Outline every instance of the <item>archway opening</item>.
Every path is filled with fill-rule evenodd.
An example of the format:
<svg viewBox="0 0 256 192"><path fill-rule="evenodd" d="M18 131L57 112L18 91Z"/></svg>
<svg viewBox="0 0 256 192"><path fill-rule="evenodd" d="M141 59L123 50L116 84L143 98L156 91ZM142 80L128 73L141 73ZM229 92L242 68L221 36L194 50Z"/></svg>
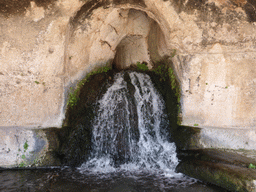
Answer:
<svg viewBox="0 0 256 192"><path fill-rule="evenodd" d="M143 63L147 63L149 69L153 68L156 63L162 60L168 55L166 42L164 34L159 25L156 21L151 18L144 12L140 10L133 9L129 9L128 18L129 20L126 27L129 28L126 33L126 34L121 40L118 44L115 49L115 56L113 60L113 67L120 70L129 68L131 64L135 64L138 62Z"/></svg>
<svg viewBox="0 0 256 192"><path fill-rule="evenodd" d="M93 70L97 70L107 63L112 65L112 68L119 71L128 69L134 64L138 62L147 64L148 68L152 70L147 72L151 77L158 89L160 89L160 93L166 101L167 109L171 109L167 115L175 118L170 120L170 125L177 122L177 102L174 91L170 88L170 84L168 78L168 71L172 66L168 47L164 32L158 23L145 12L137 9L113 9L106 17L105 21L99 24L99 29L94 28L82 31L79 27L78 32L74 33L70 42L68 55L77 55L68 59L68 68L78 74L90 74ZM91 150L91 123L94 119L95 113L94 109L97 108L97 100L102 97L107 88L113 83L116 70L112 70L104 74L97 74L92 76L87 80L83 84L78 92L77 104L73 108L68 106L66 117L66 133L63 133L63 144L60 148L60 152L63 157L63 163L76 166L87 160ZM158 74L154 71L159 66L164 66ZM76 81L84 75L73 75ZM85 19L80 25L89 25ZM128 77L127 86L131 84ZM91 43L87 44L81 43L86 41ZM82 69L80 71L74 70L78 68ZM166 78L163 78L163 72ZM97 32L93 33L93 29ZM79 85L81 83L73 83Z"/></svg>

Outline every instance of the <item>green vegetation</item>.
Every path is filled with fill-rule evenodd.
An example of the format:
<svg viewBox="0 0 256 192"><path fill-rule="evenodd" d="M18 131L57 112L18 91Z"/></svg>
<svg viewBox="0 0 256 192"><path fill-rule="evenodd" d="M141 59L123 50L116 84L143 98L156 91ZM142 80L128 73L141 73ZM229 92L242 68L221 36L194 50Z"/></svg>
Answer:
<svg viewBox="0 0 256 192"><path fill-rule="evenodd" d="M181 90L180 89L177 81L173 70L172 68L167 65L169 64L163 63L159 63L157 67L152 70L156 73L156 74L161 76L160 81L165 81L169 78L171 85L171 89L175 91L175 95L177 98L177 102L180 103L180 94ZM174 57L176 54L176 49L173 49L173 54L172 52L171 57Z"/></svg>
<svg viewBox="0 0 256 192"><path fill-rule="evenodd" d="M34 81L36 84L40 84L40 82L38 81ZM41 84L45 86L45 82L41 82L43 83Z"/></svg>
<svg viewBox="0 0 256 192"><path fill-rule="evenodd" d="M101 73L105 73L109 71L111 68L112 67L108 67L108 63L105 67L98 68L98 69L91 72L87 74L85 78L80 81L77 85L75 91L71 86L70 90L71 92L69 94L69 98L67 103L68 107L71 107L72 108L77 105L77 104L79 100L79 94L81 89L85 83L89 82L89 78L93 75Z"/></svg>
<svg viewBox="0 0 256 192"><path fill-rule="evenodd" d="M248 168L252 169L256 169L256 165L255 165L251 163L250 163L248 167Z"/></svg>
<svg viewBox="0 0 256 192"><path fill-rule="evenodd" d="M156 63L156 66L152 71L156 74L160 76L160 81L165 81L169 80L171 87L171 88L174 92L177 99L178 118L178 120L177 124L180 125L181 123L181 115L180 117L181 109L180 105L181 95L181 91L179 87L179 84L177 80L173 69L165 62L158 62L160 63ZM171 57L174 57L176 53L176 50L173 50L173 55L172 53Z"/></svg>
<svg viewBox="0 0 256 192"><path fill-rule="evenodd" d="M24 150L24 154L28 149L29 145L28 146L28 141L26 140L23 146ZM23 160L19 165L19 167L23 167L27 165L25 163ZM24 155L23 153L20 157L24 160L26 159L25 153ZM18 151L20 152L21 150L19 147ZM18 157L20 154L17 154Z"/></svg>
<svg viewBox="0 0 256 192"><path fill-rule="evenodd" d="M180 99L181 97L180 93L181 91L176 80L176 77L175 77L173 69L171 67L168 69L169 75L169 77L171 82L171 86L172 90L176 91L175 92L175 96L177 97L177 102L180 103Z"/></svg>
<svg viewBox="0 0 256 192"><path fill-rule="evenodd" d="M194 126L199 126L199 124L194 124Z"/></svg>
<svg viewBox="0 0 256 192"><path fill-rule="evenodd" d="M147 65L144 63L137 62L136 65L138 70L144 71L148 71L149 70Z"/></svg>
<svg viewBox="0 0 256 192"><path fill-rule="evenodd" d="M169 78L171 86L171 89L175 91L175 95L177 98L177 102L180 103L180 94L181 90L180 89L174 73L173 69L166 64L158 64L158 66L157 67L153 69L153 73L154 72L158 75L160 76L160 81L165 81Z"/></svg>
<svg viewBox="0 0 256 192"><path fill-rule="evenodd" d="M72 108L76 105L79 99L78 97L80 89L77 89L73 91L73 89L71 86L70 90L73 92L70 92L69 97L69 99L67 105L71 107Z"/></svg>
<svg viewBox="0 0 256 192"><path fill-rule="evenodd" d="M153 69L153 72L158 75L160 76L160 81L166 81L168 78L168 70L169 68L167 64L158 64L158 66Z"/></svg>
<svg viewBox="0 0 256 192"><path fill-rule="evenodd" d="M20 168L25 166L25 163L22 161L19 165Z"/></svg>
<svg viewBox="0 0 256 192"><path fill-rule="evenodd" d="M23 146L24 148L24 152L26 152L29 146L27 142L28 142L27 139Z"/></svg>

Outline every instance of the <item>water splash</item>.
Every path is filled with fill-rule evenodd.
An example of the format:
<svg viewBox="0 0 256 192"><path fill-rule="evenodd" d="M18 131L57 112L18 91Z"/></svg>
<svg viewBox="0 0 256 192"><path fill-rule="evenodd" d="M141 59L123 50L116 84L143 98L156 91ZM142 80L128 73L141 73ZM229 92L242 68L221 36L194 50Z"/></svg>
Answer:
<svg viewBox="0 0 256 192"><path fill-rule="evenodd" d="M79 168L83 172L89 171L92 172L113 172L118 170L141 171L159 171L168 176L178 175L174 171L178 163L178 159L176 155L176 147L174 143L168 142L165 130L169 127L167 115L164 112L165 104L160 95L154 87L152 82L149 76L145 74L134 72L122 72L115 75L114 83L109 87L107 91L99 102L99 108L93 124L93 140L92 138L93 148L91 158Z"/></svg>

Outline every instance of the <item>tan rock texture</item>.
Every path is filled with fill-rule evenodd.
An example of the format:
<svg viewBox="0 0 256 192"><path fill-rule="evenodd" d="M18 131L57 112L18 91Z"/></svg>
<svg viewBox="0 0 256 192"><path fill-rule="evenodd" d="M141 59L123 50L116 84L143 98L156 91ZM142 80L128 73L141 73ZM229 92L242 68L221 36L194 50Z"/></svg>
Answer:
<svg viewBox="0 0 256 192"><path fill-rule="evenodd" d="M167 56L173 63L173 67L181 87L182 124L192 126L197 124L202 128L224 128L249 129L254 130L256 126L256 6L255 0L106 0L15 0L11 1L0 1L0 128L24 128L61 127L64 118L68 95L70 88L92 70L109 62L121 69L128 67L133 63L140 62L147 62L152 68L156 62ZM171 57L174 49L177 55Z"/></svg>

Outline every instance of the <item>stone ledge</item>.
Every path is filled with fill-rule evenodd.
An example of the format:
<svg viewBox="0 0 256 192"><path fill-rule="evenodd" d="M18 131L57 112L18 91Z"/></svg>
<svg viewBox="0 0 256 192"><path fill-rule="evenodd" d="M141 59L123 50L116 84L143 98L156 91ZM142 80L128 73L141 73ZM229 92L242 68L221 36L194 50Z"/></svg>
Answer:
<svg viewBox="0 0 256 192"><path fill-rule="evenodd" d="M172 135L173 139L177 146L177 148L182 150L197 149L213 148L217 149L229 149L240 150L238 149L247 150L256 150L256 139L255 135L256 129L224 128L213 128L215 127L208 128L183 126L179 126L176 130L173 130Z"/></svg>
<svg viewBox="0 0 256 192"><path fill-rule="evenodd" d="M255 164L256 162L255 158L251 158L238 154L236 151L230 152L224 150L212 149L208 149L204 150L199 150L179 151L179 158L181 161L177 168L177 171L212 184L222 187L230 191L237 191L235 192L244 191L256 191L256 170L248 168L250 163Z"/></svg>
<svg viewBox="0 0 256 192"><path fill-rule="evenodd" d="M13 128L9 129L0 128L0 168L13 168L17 167L21 168L25 167L50 166L56 166L60 165L58 158L54 158L54 151L58 145L58 139L54 132L49 133L50 130L46 130L28 129Z"/></svg>

